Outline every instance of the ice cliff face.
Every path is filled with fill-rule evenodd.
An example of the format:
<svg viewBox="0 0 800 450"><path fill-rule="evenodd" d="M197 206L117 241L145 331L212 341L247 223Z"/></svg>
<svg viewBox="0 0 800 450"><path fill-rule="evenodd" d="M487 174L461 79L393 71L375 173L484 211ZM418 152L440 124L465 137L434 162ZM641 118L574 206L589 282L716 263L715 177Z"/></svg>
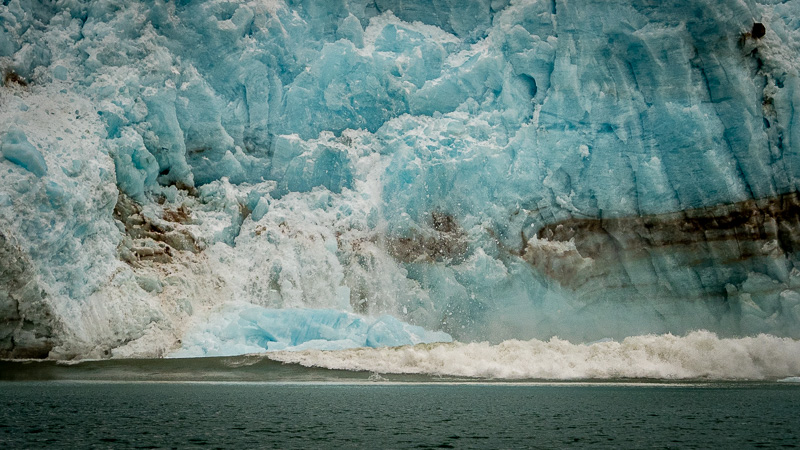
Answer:
<svg viewBox="0 0 800 450"><path fill-rule="evenodd" d="M302 343L270 330L282 323L325 328L314 340L365 342L416 343L443 338L422 329L443 331L460 340L559 337L576 340L705 329L732 336L763 332L800 338L800 198L800 125L794 111L800 107L800 0L691 1L439 0L312 1L10 0L0 6L0 295L0 356L136 356L207 352L226 339L243 348L291 347ZM366 316L354 332L351 314ZM308 314L279 313L295 307Z"/></svg>

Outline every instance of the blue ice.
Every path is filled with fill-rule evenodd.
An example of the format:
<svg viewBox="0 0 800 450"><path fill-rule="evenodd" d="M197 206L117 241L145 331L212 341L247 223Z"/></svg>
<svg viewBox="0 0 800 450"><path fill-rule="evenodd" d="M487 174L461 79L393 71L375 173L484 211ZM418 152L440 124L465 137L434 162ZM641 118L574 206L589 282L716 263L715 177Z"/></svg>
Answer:
<svg viewBox="0 0 800 450"><path fill-rule="evenodd" d="M388 315L372 318L334 310L322 309L272 309L249 305L228 305L224 310L212 315L209 320L184 336L181 349L172 353L170 357L222 356L283 350L334 350L363 347L386 347L437 342L449 342L453 339L446 333L426 330L421 327L408 324Z"/></svg>

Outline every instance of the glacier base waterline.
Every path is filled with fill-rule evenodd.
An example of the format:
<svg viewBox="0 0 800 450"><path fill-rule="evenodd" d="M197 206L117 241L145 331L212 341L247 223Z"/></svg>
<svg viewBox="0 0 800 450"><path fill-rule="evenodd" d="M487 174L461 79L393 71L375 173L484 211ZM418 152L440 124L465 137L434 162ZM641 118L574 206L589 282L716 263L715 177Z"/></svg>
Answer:
<svg viewBox="0 0 800 450"><path fill-rule="evenodd" d="M800 125L794 112L800 108L800 3L794 0L628 2L543 0L397 1L206 0L164 1L67 0L51 3L9 0L0 7L0 358L53 358L160 357L186 350L196 332L210 329L240 304L271 310L336 311L372 323L383 317L462 342L560 338L575 343L706 330L722 338L767 335L800 339L800 201ZM385 344L415 344L387 338L402 327L388 326ZM230 346L244 333L227 333Z"/></svg>
<svg viewBox="0 0 800 450"><path fill-rule="evenodd" d="M0 360L0 380L13 381L57 380L65 381L180 382L349 383L389 382L406 383L508 383L573 382L602 383L797 383L800 378L800 341L764 335L750 338L721 339L709 332L695 332L685 337L654 335L629 337L620 342L608 340L587 344L574 344L555 338L545 341L507 341L494 345L484 342L445 342L410 345L349 348L340 342L306 341L303 348L285 348L287 344L277 341L284 349L241 355L245 347L240 340L217 336L217 345L201 356L196 342L164 359L114 359L67 361L37 360ZM250 349L257 346L258 340L250 341ZM235 356L213 356L227 353ZM251 337L257 334L248 329Z"/></svg>

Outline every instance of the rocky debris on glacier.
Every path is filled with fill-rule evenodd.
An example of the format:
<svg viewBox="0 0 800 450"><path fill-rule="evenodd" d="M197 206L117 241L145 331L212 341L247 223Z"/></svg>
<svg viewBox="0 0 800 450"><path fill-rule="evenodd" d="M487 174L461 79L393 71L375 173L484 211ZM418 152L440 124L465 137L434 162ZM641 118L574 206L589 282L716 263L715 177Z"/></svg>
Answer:
<svg viewBox="0 0 800 450"><path fill-rule="evenodd" d="M724 335L767 333L798 337L800 313L796 194L800 177L800 126L797 121L800 56L799 1L672 1L657 4L552 0L256 1L64 0L56 4L11 0L0 5L0 233L8 260L2 262L0 355L57 357L152 356L173 352L188 329L204 329L233 299L267 309L330 309L378 317L385 314L465 340L561 336L575 341L706 328Z"/></svg>
<svg viewBox="0 0 800 450"><path fill-rule="evenodd" d="M168 209L163 210L163 219L151 218L144 214L142 208L124 194L120 194L114 210L114 218L124 225L125 231L125 238L120 249L120 258L130 264L134 264L143 259L158 262L170 262L174 250L197 253L201 251L201 247L193 235L181 226L189 222L191 217L187 207L182 204L174 210Z"/></svg>
<svg viewBox="0 0 800 450"><path fill-rule="evenodd" d="M466 235L451 215L433 210L431 214L430 226L417 231L413 231L406 237L396 237L388 239L386 244L389 254L397 260L407 263L418 261L451 261L464 255L469 250Z"/></svg>

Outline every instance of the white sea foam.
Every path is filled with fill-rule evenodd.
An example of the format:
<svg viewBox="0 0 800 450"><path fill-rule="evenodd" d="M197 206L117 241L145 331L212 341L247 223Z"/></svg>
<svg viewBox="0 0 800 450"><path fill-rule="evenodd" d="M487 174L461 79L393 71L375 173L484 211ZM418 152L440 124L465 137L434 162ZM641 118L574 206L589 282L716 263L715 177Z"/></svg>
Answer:
<svg viewBox="0 0 800 450"><path fill-rule="evenodd" d="M768 335L740 338L720 338L709 331L696 331L682 337L670 335L648 335L629 337L620 342L602 341L589 344L575 344L556 338L545 341L536 340L526 341L510 340L494 345L487 343L447 343L385 348L364 348L334 351L273 352L267 356L271 359L308 366L380 373L396 373L475 377L495 379L605 379L628 378L736 380L770 380L796 378L800 373L800 341Z"/></svg>

